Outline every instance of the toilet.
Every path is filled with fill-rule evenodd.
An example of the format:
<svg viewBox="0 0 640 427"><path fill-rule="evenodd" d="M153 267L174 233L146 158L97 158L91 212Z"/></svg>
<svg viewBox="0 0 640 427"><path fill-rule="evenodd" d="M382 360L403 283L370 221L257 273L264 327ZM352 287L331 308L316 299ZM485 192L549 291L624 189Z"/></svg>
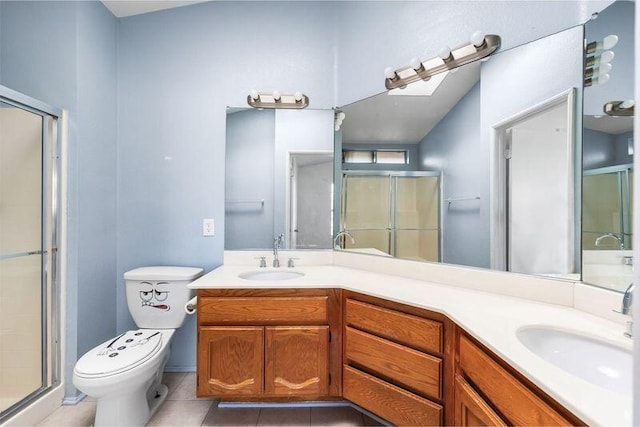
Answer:
<svg viewBox="0 0 640 427"><path fill-rule="evenodd" d="M139 329L128 331L104 342L86 353L77 361L73 373L73 385L82 392L96 399L97 403L94 426L144 426L168 395L168 387L161 383L164 367L169 357L171 340L176 329L182 325L187 315L184 307L195 291L187 288L187 284L203 274L202 268L156 266L133 269L124 274L128 309Z"/></svg>

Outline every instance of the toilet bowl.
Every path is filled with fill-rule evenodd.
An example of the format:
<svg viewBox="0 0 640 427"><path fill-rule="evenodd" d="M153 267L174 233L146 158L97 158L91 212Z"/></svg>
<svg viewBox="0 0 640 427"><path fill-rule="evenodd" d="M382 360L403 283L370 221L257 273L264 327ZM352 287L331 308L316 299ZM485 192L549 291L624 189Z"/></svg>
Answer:
<svg viewBox="0 0 640 427"><path fill-rule="evenodd" d="M144 267L125 273L129 311L140 329L131 330L106 341L84 354L76 363L73 373L73 383L79 390L97 401L94 426L143 426L157 410L167 396L168 388L161 382L164 369L170 354L170 344L175 331L184 321L186 314L182 308L192 296L193 291L186 288L187 284L202 274L202 269L183 267Z"/></svg>
<svg viewBox="0 0 640 427"><path fill-rule="evenodd" d="M99 402L96 409L95 425L132 426L143 426L166 398L168 391L167 387L161 383L163 370L169 356L170 343L174 333L173 329L160 330L140 329L128 331L115 339L108 340L89 351L77 362L73 374L73 382L76 387Z"/></svg>

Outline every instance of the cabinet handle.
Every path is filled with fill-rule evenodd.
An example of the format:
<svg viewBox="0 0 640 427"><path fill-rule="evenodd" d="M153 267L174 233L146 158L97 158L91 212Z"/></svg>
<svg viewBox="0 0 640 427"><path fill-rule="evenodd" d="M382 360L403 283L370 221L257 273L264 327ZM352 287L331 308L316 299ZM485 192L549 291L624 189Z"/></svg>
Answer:
<svg viewBox="0 0 640 427"><path fill-rule="evenodd" d="M253 384L254 384L255 380L251 378L236 384L230 384L220 381L216 379L210 379L209 381L212 385L217 386L224 389L233 390L237 390Z"/></svg>
<svg viewBox="0 0 640 427"><path fill-rule="evenodd" d="M301 383L295 384L297 383L292 383L286 380L281 377L276 377L274 381L275 383L280 384L290 389L294 389L298 390L319 382L320 380L318 377L312 378Z"/></svg>

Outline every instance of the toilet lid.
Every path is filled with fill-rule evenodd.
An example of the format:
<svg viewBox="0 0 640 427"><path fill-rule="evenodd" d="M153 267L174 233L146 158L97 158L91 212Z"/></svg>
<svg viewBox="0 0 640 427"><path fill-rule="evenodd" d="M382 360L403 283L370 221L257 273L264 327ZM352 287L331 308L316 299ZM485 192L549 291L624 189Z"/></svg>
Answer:
<svg viewBox="0 0 640 427"><path fill-rule="evenodd" d="M80 358L75 367L76 374L83 376L104 376L116 374L130 369L144 362L158 352L162 348L163 335L161 330L141 329L126 332L95 347Z"/></svg>

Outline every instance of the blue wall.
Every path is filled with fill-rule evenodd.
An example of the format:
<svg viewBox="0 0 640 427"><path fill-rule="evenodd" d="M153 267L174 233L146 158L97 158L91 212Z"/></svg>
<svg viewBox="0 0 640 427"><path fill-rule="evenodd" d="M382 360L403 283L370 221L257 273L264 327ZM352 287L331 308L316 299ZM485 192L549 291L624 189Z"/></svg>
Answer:
<svg viewBox="0 0 640 427"><path fill-rule="evenodd" d="M442 171L442 184L443 198L459 198L480 196L483 201L489 199L489 188L486 184L488 170L486 152L479 143L480 131L480 83L477 83L419 144L420 169ZM473 200L451 204L444 203L442 220L443 232L443 241L442 262L488 268L490 264L489 250L478 244L488 232L488 216L480 210L480 201Z"/></svg>
<svg viewBox="0 0 640 427"><path fill-rule="evenodd" d="M65 325L66 331L66 396L76 393L70 381L72 370L77 358L94 345L113 336L116 331L115 289L116 281L115 257L116 251L116 107L117 19L98 2L24 2L2 1L0 31L0 83L47 103L68 110L67 172L68 176L67 205L67 268Z"/></svg>

